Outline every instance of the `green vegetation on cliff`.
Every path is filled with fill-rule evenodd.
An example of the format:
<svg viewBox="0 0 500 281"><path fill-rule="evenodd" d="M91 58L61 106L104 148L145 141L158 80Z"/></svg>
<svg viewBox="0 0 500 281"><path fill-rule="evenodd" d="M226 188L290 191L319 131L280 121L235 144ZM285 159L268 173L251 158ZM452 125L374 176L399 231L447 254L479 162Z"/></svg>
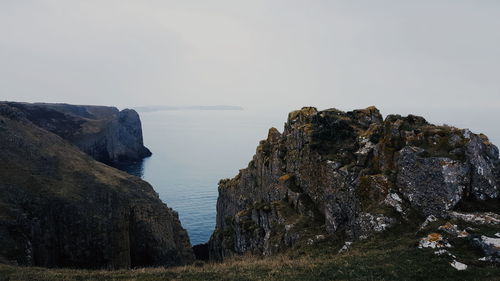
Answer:
<svg viewBox="0 0 500 281"><path fill-rule="evenodd" d="M470 246L464 238L454 238L449 241L456 246L449 251L470 266L466 271L459 271L450 266L450 257L445 255L434 255L435 249L421 249L417 247L419 239L446 222L440 219L421 231L413 231L417 224L400 226L384 233L380 233L366 240L355 242L350 250L337 254L342 244L331 237L311 244L292 248L284 252L268 257L261 257L248 255L231 258L221 263L209 262L211 263L196 262L192 265L170 268L140 268L129 270L109 271L103 270L95 271L89 270L51 269L0 265L0 275L6 280L38 280L42 281L57 280L122 280L126 281L181 280L191 281L202 280L305 280L451 280L500 280L500 268L492 264L477 260L483 256L479 250ZM470 225L482 232L492 233L500 231L500 227L489 227Z"/></svg>
<svg viewBox="0 0 500 281"><path fill-rule="evenodd" d="M499 151L484 135L471 133L468 129L460 129L445 125L431 125L423 117L413 116L388 115L385 119L375 107L345 112L336 109L318 110L312 107L305 107L289 114L282 133L274 128L270 129L267 138L259 143L252 161L233 178L220 181L217 214L216 228L209 242L210 258L221 260L240 255L251 254L266 256L282 252L295 245L314 240L318 237L331 236L343 241L358 241L377 233L388 231L394 226L415 220L421 222L431 215L438 218L446 218L454 211L465 211L464 206L500 205L500 168ZM497 211L498 208L467 208L468 213L482 210Z"/></svg>
<svg viewBox="0 0 500 281"><path fill-rule="evenodd" d="M27 118L24 112L4 104L0 104L0 263L34 266L94 268L125 268L138 266L177 265L189 263L194 259L187 233L180 224L177 214L163 203L150 185L140 179L96 161L62 138L35 125Z"/></svg>
<svg viewBox="0 0 500 281"><path fill-rule="evenodd" d="M208 245L211 261L193 261L186 235L173 212L161 204L151 187L144 182L92 160L56 136L33 126L14 110L0 107L0 138L4 140L0 157L0 177L7 180L0 183L0 246L0 263L57 267L132 267L132 270L103 270L59 269L0 265L0 279L11 280L500 280L500 206L498 187L500 183L500 163L498 149L483 135L451 127L428 124L422 117L390 115L384 120L375 107L345 112L333 109L321 111L308 107L290 114L283 133L271 128L265 141L261 141L253 160L235 178L220 180L216 228ZM190 265L171 267L165 266L186 263Z"/></svg>

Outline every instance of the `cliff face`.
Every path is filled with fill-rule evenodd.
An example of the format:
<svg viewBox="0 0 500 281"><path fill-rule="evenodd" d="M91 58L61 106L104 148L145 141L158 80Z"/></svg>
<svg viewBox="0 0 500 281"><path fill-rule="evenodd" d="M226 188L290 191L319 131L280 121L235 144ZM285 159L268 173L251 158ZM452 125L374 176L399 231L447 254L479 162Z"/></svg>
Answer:
<svg viewBox="0 0 500 281"><path fill-rule="evenodd" d="M139 115L134 110L128 109L120 111L116 107L94 106L87 106L63 104L53 104L39 103L31 104L27 103L5 102L5 104L18 109L23 112L26 118L39 127L56 134L74 144L95 159L102 162L107 163L126 161L135 161L151 155L151 153L143 144L142 129Z"/></svg>
<svg viewBox="0 0 500 281"><path fill-rule="evenodd" d="M151 186L138 178L97 162L60 137L34 125L25 110L3 104L0 108L0 262L51 267L120 268L142 266L189 264L194 258L186 231L182 228L176 212L161 202ZM54 118L47 124L57 125L68 120ZM126 111L121 115L127 120L129 114L135 119L133 112ZM63 134L65 126L51 128ZM119 117L113 122L121 122ZM78 123L80 119L70 120ZM59 111L52 111L56 116Z"/></svg>
<svg viewBox="0 0 500 281"><path fill-rule="evenodd" d="M269 255L301 242L309 244L330 234L345 239L363 239L375 232L381 232L397 223L415 219L423 219L429 215L446 218L451 210L475 206L499 206L500 167L498 149L483 135L474 134L469 131L446 126L429 125L422 117L391 115L384 120L375 107L347 112L331 109L318 112L315 108L307 107L289 114L283 133L273 128L269 130L267 139L260 142L253 160L234 179L220 180L216 227L209 243L211 259L218 259L246 253Z"/></svg>

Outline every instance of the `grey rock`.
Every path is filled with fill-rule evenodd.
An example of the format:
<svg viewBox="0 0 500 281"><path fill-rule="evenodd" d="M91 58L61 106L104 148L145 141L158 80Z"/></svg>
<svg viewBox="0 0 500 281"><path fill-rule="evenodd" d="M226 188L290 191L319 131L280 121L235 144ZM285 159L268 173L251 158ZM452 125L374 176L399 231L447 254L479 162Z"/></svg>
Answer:
<svg viewBox="0 0 500 281"><path fill-rule="evenodd" d="M456 237L463 238L468 237L469 235L469 233L465 230L460 230L457 225L447 222L447 223L438 227L438 229Z"/></svg>
<svg viewBox="0 0 500 281"><path fill-rule="evenodd" d="M485 225L499 225L500 223L500 215L495 213L489 212L484 212L468 213L453 211L454 212L449 212L448 215L451 218L456 219L476 224Z"/></svg>
<svg viewBox="0 0 500 281"><path fill-rule="evenodd" d="M396 221L394 218L389 217L382 215L375 215L368 213L361 213L358 218L357 223L360 229L360 233L359 238L366 238L373 232L380 232L384 231L392 226Z"/></svg>
<svg viewBox="0 0 500 281"><path fill-rule="evenodd" d="M458 161L442 157L423 158L417 155L425 150L414 147L404 147L399 153L397 161L398 171L396 184L406 200L408 200L413 208L420 210L425 215L445 216L448 210L452 209L462 198L465 190L468 184L468 174L469 170L467 165Z"/></svg>
<svg viewBox="0 0 500 281"><path fill-rule="evenodd" d="M477 235L473 235L471 239L472 244L478 247L482 250L485 255L484 260L485 260L499 264L500 264L500 238L493 238L482 235L481 236Z"/></svg>
<svg viewBox="0 0 500 281"><path fill-rule="evenodd" d="M350 250L352 246L352 243L354 243L350 241L346 241L342 247L338 252L340 255L340 253L344 253Z"/></svg>
<svg viewBox="0 0 500 281"><path fill-rule="evenodd" d="M219 191L216 228L209 242L211 259L219 259L249 253L261 255L268 255L313 240L316 235L335 236L352 241L368 237L376 232L385 231L397 223L409 220L409 214L430 217L446 218L464 202L474 204L488 200L498 200L497 188L500 171L498 151L485 136L448 126L436 126L428 123L424 118L412 115L407 116L389 115L384 119L375 107L347 112L331 109L320 111L310 106L290 113L282 134L272 127L266 140L261 141L251 162L235 178L223 180L219 183Z"/></svg>
<svg viewBox="0 0 500 281"><path fill-rule="evenodd" d="M400 213L405 214L405 211L403 210L402 203L403 202L400 196L396 193L388 193L384 201L385 204L392 207L393 208L398 212Z"/></svg>
<svg viewBox="0 0 500 281"><path fill-rule="evenodd" d="M419 230L422 230L426 228L429 224L438 220L434 215L431 215L427 216L423 223L420 225Z"/></svg>
<svg viewBox="0 0 500 281"><path fill-rule="evenodd" d="M459 271L462 271L467 269L468 267L467 265L456 260L453 260L450 264L452 267Z"/></svg>
<svg viewBox="0 0 500 281"><path fill-rule="evenodd" d="M498 169L499 155L498 148L490 143L485 136L481 137L476 135L470 135L470 140L466 146L465 151L467 161L471 168L471 174L470 193L475 197L482 200L498 198L499 196Z"/></svg>
<svg viewBox="0 0 500 281"><path fill-rule="evenodd" d="M18 115L22 115L24 119L28 120L39 127L56 134L70 142L95 159L104 163L108 163L124 161L136 161L142 159L151 155L151 153L143 144L142 128L139 116L136 111L129 109L125 109L121 111L114 107L59 104L35 103L2 102L1 104L9 107L11 111L15 110Z"/></svg>

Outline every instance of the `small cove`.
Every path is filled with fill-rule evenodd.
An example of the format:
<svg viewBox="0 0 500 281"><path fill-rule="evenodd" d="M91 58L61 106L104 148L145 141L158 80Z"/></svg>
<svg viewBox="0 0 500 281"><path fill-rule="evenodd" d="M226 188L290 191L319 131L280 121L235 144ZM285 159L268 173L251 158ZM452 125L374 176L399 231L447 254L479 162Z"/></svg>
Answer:
<svg viewBox="0 0 500 281"><path fill-rule="evenodd" d="M260 140L265 139L269 128L275 126L281 133L288 112L284 110L236 110L177 110L146 112L139 112L141 118L145 145L153 152L152 156L137 163L120 164L116 167L141 177L153 186L163 202L178 212L182 225L187 230L193 245L207 242L215 226L216 205L218 193L217 188L219 179L235 177L239 169L245 168L251 159ZM462 128L468 128L477 133L482 132L489 136L493 143L500 145L500 135L492 119L497 113L492 111L412 110L387 110L381 110L385 117L387 113L398 112L405 115L411 112L426 117L429 122L439 124L447 123Z"/></svg>
<svg viewBox="0 0 500 281"><path fill-rule="evenodd" d="M220 179L233 177L237 174L239 169L246 167L251 159L260 140L266 138L268 129L274 125L281 130L283 126L285 114L243 110L172 110L170 111L140 112L145 145L152 151L153 155L137 163L127 163L116 166L149 182L159 194L162 201L179 213L180 220L183 226L188 232L193 245L207 242L215 226L216 204L218 194L217 187Z"/></svg>

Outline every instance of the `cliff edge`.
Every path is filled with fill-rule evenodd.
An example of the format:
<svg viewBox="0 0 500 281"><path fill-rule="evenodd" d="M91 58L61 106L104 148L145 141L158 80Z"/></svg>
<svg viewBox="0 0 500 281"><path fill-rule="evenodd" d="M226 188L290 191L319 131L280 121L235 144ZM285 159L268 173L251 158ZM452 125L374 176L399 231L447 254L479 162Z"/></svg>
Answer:
<svg viewBox="0 0 500 281"><path fill-rule="evenodd" d="M190 263L194 258L187 233L180 224L177 213L162 203L157 194L149 184L136 177L132 176L96 161L62 138L50 132L55 130L62 134L75 132L73 126L66 131L64 126L51 127L48 131L32 123L34 111L39 112L40 107L36 106L27 110L5 104L0 104L0 263L53 267L114 268L178 265ZM78 123L84 119L64 115L62 119L57 119L62 113L54 110L55 117L47 117L44 128L69 120L85 127L85 123ZM127 119L131 112L126 110L121 116ZM108 122L121 122L117 118ZM88 108L77 107L88 112ZM36 118L40 123L42 118Z"/></svg>
<svg viewBox="0 0 500 281"><path fill-rule="evenodd" d="M101 162L107 163L127 161L136 161L152 155L143 143L142 128L139 116L135 110L129 109L125 109L121 111L114 107L61 104L37 103L3 102L1 103L17 109L22 112L27 119L39 127L56 134L77 146L83 151L95 159Z"/></svg>
<svg viewBox="0 0 500 281"><path fill-rule="evenodd" d="M300 244L311 244L329 235L344 241L364 239L375 233L384 231L396 225L436 218L446 219L456 215L453 211L499 211L500 162L498 149L483 134L473 134L469 130L429 124L423 117L390 115L384 119L375 107L345 112L334 109L320 111L312 107L306 107L289 114L283 133L274 128L270 129L266 140L260 142L253 160L235 178L220 180L217 207L216 228L209 242L211 260L245 254L270 255Z"/></svg>

